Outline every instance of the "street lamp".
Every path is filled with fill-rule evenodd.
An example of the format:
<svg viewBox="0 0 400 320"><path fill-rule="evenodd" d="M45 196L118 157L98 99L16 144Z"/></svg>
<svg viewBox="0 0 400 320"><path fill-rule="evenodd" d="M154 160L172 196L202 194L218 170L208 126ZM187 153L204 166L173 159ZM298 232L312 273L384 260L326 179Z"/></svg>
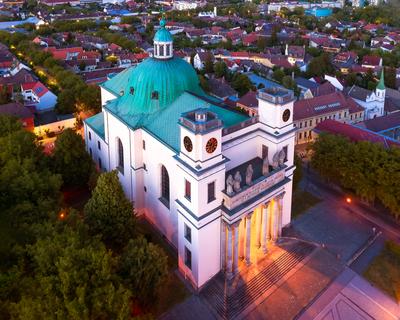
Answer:
<svg viewBox="0 0 400 320"><path fill-rule="evenodd" d="M352 199L349 197L347 197L346 200L347 203L350 204L352 203Z"/></svg>

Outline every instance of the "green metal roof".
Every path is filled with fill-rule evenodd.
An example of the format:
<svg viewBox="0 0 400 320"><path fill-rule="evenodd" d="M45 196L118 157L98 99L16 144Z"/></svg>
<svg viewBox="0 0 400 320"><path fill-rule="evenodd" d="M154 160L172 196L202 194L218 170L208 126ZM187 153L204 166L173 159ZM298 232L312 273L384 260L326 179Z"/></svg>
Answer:
<svg viewBox="0 0 400 320"><path fill-rule="evenodd" d="M126 114L149 113L158 112L169 105L180 95L185 91L189 91L199 95L205 94L199 84L199 80L195 71L191 65L185 61L174 56L173 58L164 60L152 58L147 59L134 68L130 68L102 84L104 88L108 89L118 95L124 93L118 100L118 105L120 112ZM156 91L159 99L155 99L153 95Z"/></svg>
<svg viewBox="0 0 400 320"><path fill-rule="evenodd" d="M166 21L163 17L160 21L160 28L156 33L153 40L159 42L172 42L173 40L173 38L170 32L165 28L166 24Z"/></svg>
<svg viewBox="0 0 400 320"><path fill-rule="evenodd" d="M200 108L207 108L216 114L222 120L224 127L229 127L235 125L248 119L246 115L211 104L200 97L194 95L187 92L185 92L166 108L156 113L150 114L134 114L128 115L121 113L121 110L118 105L117 100L112 101L104 107L134 129L142 128L148 131L164 143L171 147L175 151L179 152L180 148L180 131L178 121L182 113L188 112Z"/></svg>
<svg viewBox="0 0 400 320"><path fill-rule="evenodd" d="M385 90L384 77L384 69L382 68L381 76L379 82L377 86L377 89L384 90Z"/></svg>
<svg viewBox="0 0 400 320"><path fill-rule="evenodd" d="M104 117L103 112L101 112L91 117L83 121L98 134L103 140L105 139L104 122Z"/></svg>

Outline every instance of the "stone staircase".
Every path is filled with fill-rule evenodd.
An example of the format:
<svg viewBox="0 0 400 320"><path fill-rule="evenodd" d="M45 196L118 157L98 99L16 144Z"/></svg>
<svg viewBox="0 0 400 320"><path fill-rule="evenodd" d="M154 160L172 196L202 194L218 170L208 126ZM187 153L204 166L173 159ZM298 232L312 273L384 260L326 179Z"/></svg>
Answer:
<svg viewBox="0 0 400 320"><path fill-rule="evenodd" d="M221 273L199 293L202 298L215 312L221 319L227 320L234 319L272 287L315 249L314 245L303 242L297 242L275 260L266 266L255 276L247 282L237 288L229 294L229 282L225 281L224 275Z"/></svg>

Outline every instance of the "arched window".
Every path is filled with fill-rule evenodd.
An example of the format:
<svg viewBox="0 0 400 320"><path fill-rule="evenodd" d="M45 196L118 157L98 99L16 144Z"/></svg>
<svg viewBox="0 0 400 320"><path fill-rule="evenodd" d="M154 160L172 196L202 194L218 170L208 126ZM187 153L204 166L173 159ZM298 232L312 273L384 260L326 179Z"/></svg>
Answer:
<svg viewBox="0 0 400 320"><path fill-rule="evenodd" d="M170 197L170 188L169 175L167 170L164 165L161 168L161 200L169 209Z"/></svg>
<svg viewBox="0 0 400 320"><path fill-rule="evenodd" d="M123 174L124 170L124 154L123 145L120 139L118 138L117 142L118 152L118 167L117 167L119 171Z"/></svg>

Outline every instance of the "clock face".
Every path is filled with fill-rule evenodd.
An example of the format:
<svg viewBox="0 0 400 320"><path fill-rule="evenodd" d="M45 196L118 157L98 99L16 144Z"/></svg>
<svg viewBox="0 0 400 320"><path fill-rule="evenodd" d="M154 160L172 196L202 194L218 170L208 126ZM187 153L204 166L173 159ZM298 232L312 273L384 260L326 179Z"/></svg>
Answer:
<svg viewBox="0 0 400 320"><path fill-rule="evenodd" d="M191 139L187 136L185 136L183 141L185 149L189 152L191 152L193 149L193 145Z"/></svg>
<svg viewBox="0 0 400 320"><path fill-rule="evenodd" d="M287 122L289 120L290 116L290 114L291 114L289 109L286 109L283 113L282 118L284 122Z"/></svg>
<svg viewBox="0 0 400 320"><path fill-rule="evenodd" d="M206 147L206 151L211 154L212 153L215 151L218 145L218 142L216 138L210 138L207 142Z"/></svg>

